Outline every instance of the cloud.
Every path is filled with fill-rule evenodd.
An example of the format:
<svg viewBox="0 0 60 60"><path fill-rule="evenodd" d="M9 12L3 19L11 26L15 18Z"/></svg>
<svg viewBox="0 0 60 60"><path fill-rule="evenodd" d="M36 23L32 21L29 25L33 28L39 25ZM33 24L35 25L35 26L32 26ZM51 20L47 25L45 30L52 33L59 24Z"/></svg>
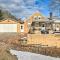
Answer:
<svg viewBox="0 0 60 60"><path fill-rule="evenodd" d="M26 18L36 11L39 10L39 11L42 10L42 11L46 9L47 9L46 3L45 5L41 5L43 4L45 4L40 1L42 0L0 0L0 6L1 6L5 9L9 10L12 14L19 18L21 17L22 18ZM40 2L39 3L36 4L36 2Z"/></svg>

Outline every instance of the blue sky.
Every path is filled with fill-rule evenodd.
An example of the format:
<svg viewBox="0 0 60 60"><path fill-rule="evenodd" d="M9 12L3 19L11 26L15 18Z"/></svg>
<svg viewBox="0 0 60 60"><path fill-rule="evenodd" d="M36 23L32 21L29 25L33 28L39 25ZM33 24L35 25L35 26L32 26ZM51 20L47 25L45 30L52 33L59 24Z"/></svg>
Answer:
<svg viewBox="0 0 60 60"><path fill-rule="evenodd" d="M42 13L43 15L48 16L49 10L48 6L49 2L49 0L0 0L0 6L1 6L5 9L9 11L14 15L19 18L25 19L26 18L33 14L34 12L38 11ZM52 0L50 0L50 1L51 1Z"/></svg>

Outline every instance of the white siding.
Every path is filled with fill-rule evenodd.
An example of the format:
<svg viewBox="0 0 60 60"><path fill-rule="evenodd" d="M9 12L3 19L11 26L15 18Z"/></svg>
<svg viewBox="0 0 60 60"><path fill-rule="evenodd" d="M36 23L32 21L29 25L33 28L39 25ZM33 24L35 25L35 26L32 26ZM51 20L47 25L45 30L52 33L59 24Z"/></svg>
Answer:
<svg viewBox="0 0 60 60"><path fill-rule="evenodd" d="M17 24L0 24L0 32L17 32Z"/></svg>

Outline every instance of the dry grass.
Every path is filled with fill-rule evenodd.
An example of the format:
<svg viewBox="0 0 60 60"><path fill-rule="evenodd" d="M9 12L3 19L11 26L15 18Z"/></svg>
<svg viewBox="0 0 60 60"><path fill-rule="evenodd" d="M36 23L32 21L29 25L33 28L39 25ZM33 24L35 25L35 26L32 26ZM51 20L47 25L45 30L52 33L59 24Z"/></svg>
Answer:
<svg viewBox="0 0 60 60"><path fill-rule="evenodd" d="M8 49L9 49L9 45L8 45L4 43L0 43L0 60L17 60L16 56L12 56L10 53Z"/></svg>
<svg viewBox="0 0 60 60"><path fill-rule="evenodd" d="M29 34L28 39L27 45L28 44L35 44L48 45L50 47L55 46L60 47L60 33L59 35L51 34L41 34L43 35L39 34Z"/></svg>
<svg viewBox="0 0 60 60"><path fill-rule="evenodd" d="M41 54L49 56L58 57L60 57L60 48L54 47L41 47L40 45L40 47L36 45L23 45L21 46L20 46L16 49L18 50L31 52ZM20 47L20 48L19 49L19 47Z"/></svg>
<svg viewBox="0 0 60 60"><path fill-rule="evenodd" d="M13 56L10 54L8 49L10 48L14 48L14 49L18 47L16 46L20 44L20 42L19 41L21 36L19 35L21 34L15 33L0 33L0 60L17 60L16 56Z"/></svg>
<svg viewBox="0 0 60 60"><path fill-rule="evenodd" d="M39 46L41 47L35 45L33 46L31 45L21 46L19 41L20 37L20 34L14 33L0 33L0 60L17 60L16 57L11 55L8 51L9 48L12 48L23 51L27 51L35 53L39 53L40 54L52 56L56 57L60 57L60 48L52 47L43 47ZM33 41L34 43L35 39L36 36L32 36L34 37ZM49 36L49 38L52 38L54 36ZM40 36L38 36L39 39L38 40L41 39L42 37L40 39ZM51 39L50 42L52 41ZM37 41L37 37L36 39ZM55 41L55 40L54 39L54 41ZM60 41L60 40L59 39L59 41Z"/></svg>
<svg viewBox="0 0 60 60"><path fill-rule="evenodd" d="M11 33L0 33L0 60L17 60L16 56L13 56L9 53L9 50L7 49L12 48L10 47L12 43L13 44L13 43L16 43L16 40L15 39L19 38L17 36L19 35L15 33L12 34ZM17 37L17 38L16 37ZM15 40L15 41L14 40Z"/></svg>

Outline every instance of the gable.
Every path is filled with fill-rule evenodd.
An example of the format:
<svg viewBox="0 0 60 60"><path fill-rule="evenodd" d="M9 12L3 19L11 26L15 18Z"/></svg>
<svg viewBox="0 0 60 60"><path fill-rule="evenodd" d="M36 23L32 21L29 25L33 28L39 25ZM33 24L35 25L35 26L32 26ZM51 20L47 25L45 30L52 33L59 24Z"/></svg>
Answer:
<svg viewBox="0 0 60 60"><path fill-rule="evenodd" d="M43 15L39 12L34 13L32 16L39 16L43 17Z"/></svg>
<svg viewBox="0 0 60 60"><path fill-rule="evenodd" d="M33 20L34 21L35 18L41 18L39 20L43 21L44 19L45 21L45 17L39 12L34 13L31 17L30 15L30 22L31 24Z"/></svg>

